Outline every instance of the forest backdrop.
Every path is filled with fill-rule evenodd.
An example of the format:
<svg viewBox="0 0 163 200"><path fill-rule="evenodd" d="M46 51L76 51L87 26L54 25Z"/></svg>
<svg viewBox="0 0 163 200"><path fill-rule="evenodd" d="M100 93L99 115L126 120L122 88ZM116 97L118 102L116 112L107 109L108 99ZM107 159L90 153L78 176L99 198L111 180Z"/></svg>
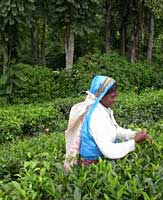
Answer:
<svg viewBox="0 0 163 200"><path fill-rule="evenodd" d="M114 77L118 82L120 90L125 91L130 89L139 92L144 88L151 88L160 89L163 85L163 69L162 65L163 59L162 53L163 49L163 0L141 0L137 1L129 0L114 1L110 0L85 0L81 1L77 0L20 0L1 0L0 5L0 71L1 75L0 84L0 89L1 99L16 103L22 101L26 103L35 101L50 100L59 97L76 96L81 92L88 89L92 77L96 74L103 74Z"/></svg>
<svg viewBox="0 0 163 200"><path fill-rule="evenodd" d="M154 60L160 60L163 47L163 28L162 24L163 20L163 0L140 0L136 1L132 0L121 0L116 1L110 0L43 0L1 0L0 5L0 45L0 59L1 73L4 73L12 64L19 63L24 63L42 65L47 66L53 69L68 68L80 57L99 48L103 52L107 52L113 49L117 51L124 56L127 56L132 63L139 59Z"/></svg>

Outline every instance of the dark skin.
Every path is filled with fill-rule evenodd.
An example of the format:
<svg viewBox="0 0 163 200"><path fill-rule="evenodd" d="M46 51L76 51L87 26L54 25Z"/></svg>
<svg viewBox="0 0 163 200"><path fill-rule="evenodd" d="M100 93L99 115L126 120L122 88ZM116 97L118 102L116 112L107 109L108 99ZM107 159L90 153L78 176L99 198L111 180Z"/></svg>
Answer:
<svg viewBox="0 0 163 200"><path fill-rule="evenodd" d="M108 93L102 98L100 102L101 102L101 104L107 108L111 107L116 101L117 94L117 90L116 90L114 91L113 91L109 93ZM143 141L147 138L148 138L148 134L147 131L143 130L139 132L138 132L134 138L135 142L138 143L142 142Z"/></svg>

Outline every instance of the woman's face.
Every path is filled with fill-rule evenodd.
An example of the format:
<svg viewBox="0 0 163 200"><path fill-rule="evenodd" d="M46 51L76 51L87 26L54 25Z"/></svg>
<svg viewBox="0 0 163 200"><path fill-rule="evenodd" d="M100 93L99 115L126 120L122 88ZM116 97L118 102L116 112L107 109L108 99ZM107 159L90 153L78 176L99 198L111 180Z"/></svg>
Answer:
<svg viewBox="0 0 163 200"><path fill-rule="evenodd" d="M109 93L104 96L101 101L101 104L105 106L107 108L114 104L116 102L117 92L118 91L114 91L114 92Z"/></svg>

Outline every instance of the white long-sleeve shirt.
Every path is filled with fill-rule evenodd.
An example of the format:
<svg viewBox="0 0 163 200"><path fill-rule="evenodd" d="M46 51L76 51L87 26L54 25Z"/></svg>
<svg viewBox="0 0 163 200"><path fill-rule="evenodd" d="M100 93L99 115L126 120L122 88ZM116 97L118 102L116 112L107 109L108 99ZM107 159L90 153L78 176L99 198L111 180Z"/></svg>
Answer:
<svg viewBox="0 0 163 200"><path fill-rule="evenodd" d="M90 127L90 132L94 139L98 147L105 157L109 158L110 159L116 159L121 158L128 154L129 152L134 151L135 147L135 143L134 139L133 139L136 133L137 132L130 130L132 129L125 129L119 126L116 122L113 115L113 111L109 108L110 109L106 109L103 105L99 103L92 114L91 118ZM116 138L122 138L123 142L119 143L114 143L114 142Z"/></svg>

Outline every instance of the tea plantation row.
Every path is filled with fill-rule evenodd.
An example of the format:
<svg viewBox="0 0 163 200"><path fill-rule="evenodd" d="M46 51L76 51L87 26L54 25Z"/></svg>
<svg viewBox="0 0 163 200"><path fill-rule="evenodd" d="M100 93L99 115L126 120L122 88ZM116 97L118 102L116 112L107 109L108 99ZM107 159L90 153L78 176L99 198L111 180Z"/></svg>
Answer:
<svg viewBox="0 0 163 200"><path fill-rule="evenodd" d="M77 98L71 98L59 99L52 102L40 104L14 105L1 107L0 112L0 142L2 143L8 140L9 141L16 139L18 137L23 137L27 135L37 135L42 132L48 128L50 132L59 131L64 131L66 127L69 113L71 106L75 103L82 101L86 97L82 96ZM118 103L113 108L117 122L121 125L126 126L133 124L145 127L148 127L149 122L151 126L151 124L156 122L163 118L163 90L156 91L146 91L139 95L134 93L124 94L120 94L118 98Z"/></svg>
<svg viewBox="0 0 163 200"><path fill-rule="evenodd" d="M138 96L134 93L124 94L119 95L118 102L114 109L117 121L121 124L134 129L147 128L149 134L153 137L154 141L148 140L140 145L136 145L136 150L120 160L102 160L96 165L92 165L88 167L80 166L74 167L73 171L68 174L64 174L63 169L63 165L65 150L64 131L66 127L70 107L76 102L81 101L85 97L81 97L74 99L70 98L64 99L58 99L57 101L44 104L34 105L21 105L5 107L1 108L0 119L1 140L0 153L0 200L57 200L94 200L98 199L111 200L162 200L163 198L163 111L163 90L158 91L148 91L144 92ZM14 140L17 136L22 138L22 140ZM45 128L49 128L49 132L45 131ZM31 135L36 135L36 137L31 137ZM12 140L12 143L6 140Z"/></svg>
<svg viewBox="0 0 163 200"><path fill-rule="evenodd" d="M38 136L20 141L14 144L9 143L8 145L5 144L0 147L0 199L11 200L47 200L66 200L71 199L78 200L82 199L87 200L103 199L120 200L140 199L149 200L161 200L163 196L163 147L159 139L163 138L162 134L156 143L151 143L151 141L147 141L142 144L136 146L136 150L124 158L119 160L102 160L96 165L92 165L88 167L80 166L74 167L73 171L68 174L64 174L63 169L63 164L65 149L64 134L58 133L54 133L47 135L43 134ZM156 128L151 129L153 133L158 132ZM157 122L154 126L157 127Z"/></svg>

